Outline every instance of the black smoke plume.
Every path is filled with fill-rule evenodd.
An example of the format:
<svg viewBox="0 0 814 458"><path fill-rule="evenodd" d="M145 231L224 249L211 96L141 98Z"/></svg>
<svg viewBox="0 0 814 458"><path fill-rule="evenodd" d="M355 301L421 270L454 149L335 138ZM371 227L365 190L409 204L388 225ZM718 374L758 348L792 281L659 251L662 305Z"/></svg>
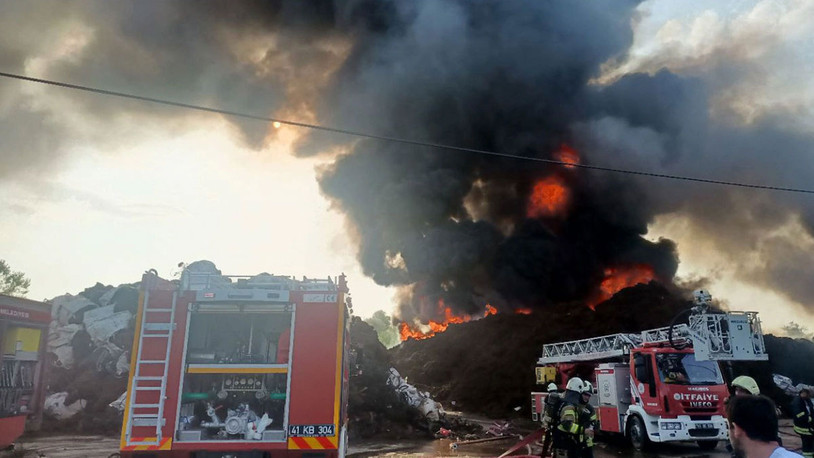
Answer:
<svg viewBox="0 0 814 458"><path fill-rule="evenodd" d="M603 176L533 162L364 140L356 143L321 176L322 190L347 214L359 236L359 259L365 271L380 284L406 286L401 311L402 318L437 318L440 302L459 313L478 313L488 303L501 309L537 307L557 302L590 299L610 267L652 265L658 278L670 282L678 265L674 244L666 240L653 242L643 238L654 213L642 186L623 177ZM354 50L338 73L319 113L327 122L376 133L544 158L555 158L563 145L584 146L572 126L620 106L614 94L588 85L604 61L624 51L631 41L629 21L634 3L606 5L600 3L488 2L426 2L392 3L386 17L377 16L376 27L357 29ZM571 193L564 211L529 218L527 208L536 181L555 175ZM580 149L589 162L596 152ZM645 122L670 121L643 116Z"/></svg>

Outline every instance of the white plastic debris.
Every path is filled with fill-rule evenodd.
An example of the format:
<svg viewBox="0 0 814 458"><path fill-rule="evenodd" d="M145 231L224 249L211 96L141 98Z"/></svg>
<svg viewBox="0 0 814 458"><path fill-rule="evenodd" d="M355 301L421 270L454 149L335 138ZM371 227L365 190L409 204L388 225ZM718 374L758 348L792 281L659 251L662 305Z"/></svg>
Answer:
<svg viewBox="0 0 814 458"><path fill-rule="evenodd" d="M107 291L101 296L100 296L98 301L100 305L105 306L109 305L110 304L113 297L115 295L119 288L117 287L113 287L115 288L111 288Z"/></svg>
<svg viewBox="0 0 814 458"><path fill-rule="evenodd" d="M116 376L122 376L129 372L130 366L130 352L124 352L120 355L116 365Z"/></svg>
<svg viewBox="0 0 814 458"><path fill-rule="evenodd" d="M84 315L84 321L85 328L93 341L98 344L106 341L116 332L122 329L127 328L133 315L128 311L114 312L115 304L88 311Z"/></svg>
<svg viewBox="0 0 814 458"><path fill-rule="evenodd" d="M61 368L69 369L73 367L75 361L73 351L73 347L70 345L65 345L53 349L49 349L49 352L53 354L56 358L54 365Z"/></svg>
<svg viewBox="0 0 814 458"><path fill-rule="evenodd" d="M44 409L47 414L59 420L63 420L71 418L85 408L87 402L83 399L77 400L70 405L66 405L65 401L68 395L68 392L61 392L52 394L46 397L44 404Z"/></svg>
<svg viewBox="0 0 814 458"><path fill-rule="evenodd" d="M51 301L52 305L52 316L62 325L67 325L77 312L89 308L97 308L96 304L82 296L72 296L68 294L55 298Z"/></svg>
<svg viewBox="0 0 814 458"><path fill-rule="evenodd" d="M791 378L778 374L772 374L774 384L779 388L783 390L787 394L793 396L797 395L801 390L806 388L813 392L814 392L814 386L805 384L799 383L795 386Z"/></svg>
<svg viewBox="0 0 814 458"><path fill-rule="evenodd" d="M795 386L795 394L797 394L804 389L807 389L810 393L814 392L814 386L800 383Z"/></svg>
<svg viewBox="0 0 814 458"><path fill-rule="evenodd" d="M395 368L390 368L387 381L387 385L392 387L402 401L409 406L417 409L427 418L433 421L437 421L444 412L439 403L433 400L428 392L421 392L414 386L406 382Z"/></svg>
<svg viewBox="0 0 814 458"><path fill-rule="evenodd" d="M58 325L60 324L56 321L52 321L51 326L49 329L48 344L49 351L62 346L70 345L75 334L83 329L81 324Z"/></svg>
<svg viewBox="0 0 814 458"><path fill-rule="evenodd" d="M121 413L123 412L125 408L126 398L127 392L125 391L115 400L108 405Z"/></svg>

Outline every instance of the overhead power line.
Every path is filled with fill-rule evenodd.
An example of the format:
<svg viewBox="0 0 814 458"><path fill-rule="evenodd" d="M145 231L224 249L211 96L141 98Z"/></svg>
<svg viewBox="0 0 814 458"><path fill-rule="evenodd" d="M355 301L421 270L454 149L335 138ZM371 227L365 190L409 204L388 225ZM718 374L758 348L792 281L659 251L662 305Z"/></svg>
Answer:
<svg viewBox="0 0 814 458"><path fill-rule="evenodd" d="M38 78L4 72L0 72L0 76L20 80L105 95L153 103L230 116L311 129L333 133L397 143L499 157L584 169L675 180L756 189L797 193L814 194L814 190L808 189L756 184L651 172L641 170L627 169L569 162L473 148L368 133L259 115L250 114L150 97Z"/></svg>

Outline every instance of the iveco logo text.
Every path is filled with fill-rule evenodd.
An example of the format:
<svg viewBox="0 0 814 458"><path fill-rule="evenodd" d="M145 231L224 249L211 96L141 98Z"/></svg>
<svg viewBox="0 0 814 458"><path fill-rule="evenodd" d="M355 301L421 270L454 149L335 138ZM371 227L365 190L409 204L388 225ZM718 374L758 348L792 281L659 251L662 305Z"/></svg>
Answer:
<svg viewBox="0 0 814 458"><path fill-rule="evenodd" d="M712 406L712 401L718 401L720 397L716 394L698 393L675 393L673 397L677 401L690 401L692 406L699 406L697 407L706 406Z"/></svg>

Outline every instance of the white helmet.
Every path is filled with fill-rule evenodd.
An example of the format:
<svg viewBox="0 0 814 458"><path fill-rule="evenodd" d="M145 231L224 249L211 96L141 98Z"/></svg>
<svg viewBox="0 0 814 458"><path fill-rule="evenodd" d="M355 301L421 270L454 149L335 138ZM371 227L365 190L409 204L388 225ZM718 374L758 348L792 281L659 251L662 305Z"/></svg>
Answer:
<svg viewBox="0 0 814 458"><path fill-rule="evenodd" d="M556 384L554 383L549 383L547 387L547 390L549 393L558 391L558 388Z"/></svg>
<svg viewBox="0 0 814 458"><path fill-rule="evenodd" d="M592 394L593 388L592 384L588 381L585 381L583 387L583 389L581 393L586 394L584 393L591 394Z"/></svg>
<svg viewBox="0 0 814 458"><path fill-rule="evenodd" d="M578 377L574 377L569 379L566 385L566 390L574 391L578 393L582 392L584 384L582 379Z"/></svg>

